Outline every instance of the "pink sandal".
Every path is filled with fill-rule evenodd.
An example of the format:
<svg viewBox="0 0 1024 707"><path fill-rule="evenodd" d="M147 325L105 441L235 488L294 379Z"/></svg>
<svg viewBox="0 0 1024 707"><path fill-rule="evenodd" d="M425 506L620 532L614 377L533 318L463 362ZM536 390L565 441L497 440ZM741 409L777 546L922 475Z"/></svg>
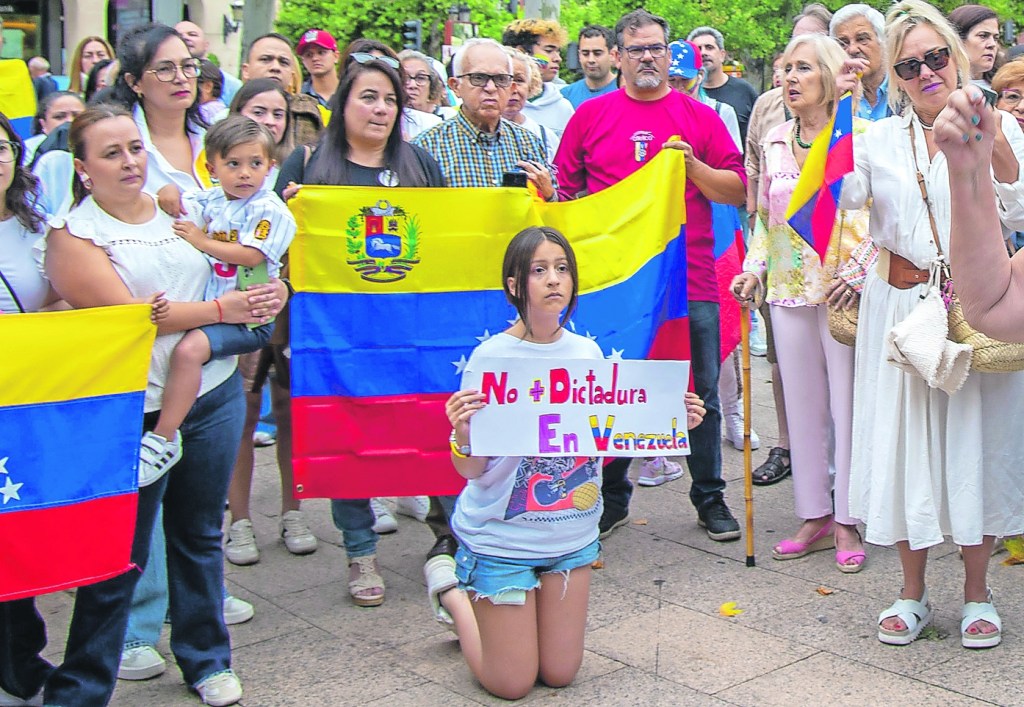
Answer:
<svg viewBox="0 0 1024 707"><path fill-rule="evenodd" d="M772 557L777 560L788 560L803 557L813 552L835 548L835 542L833 532L833 522L831 518L821 529L812 536L808 542L803 543L790 539L784 539L772 548Z"/></svg>
<svg viewBox="0 0 1024 707"><path fill-rule="evenodd" d="M866 554L863 550L857 551L838 551L834 554L838 570L844 573L858 573L863 569L866 558ZM863 545L863 541L858 530L854 529Z"/></svg>

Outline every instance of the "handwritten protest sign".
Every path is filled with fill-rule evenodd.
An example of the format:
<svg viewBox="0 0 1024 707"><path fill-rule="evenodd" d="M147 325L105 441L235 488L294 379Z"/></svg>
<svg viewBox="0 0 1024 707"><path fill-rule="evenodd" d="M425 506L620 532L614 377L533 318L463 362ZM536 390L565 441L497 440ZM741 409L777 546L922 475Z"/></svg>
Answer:
<svg viewBox="0 0 1024 707"><path fill-rule="evenodd" d="M466 371L464 387L478 389L487 396L488 405L474 416L470 427L472 453L477 456L608 456L627 457L677 456L689 454L684 395L689 377L689 362L580 359L479 358Z"/></svg>

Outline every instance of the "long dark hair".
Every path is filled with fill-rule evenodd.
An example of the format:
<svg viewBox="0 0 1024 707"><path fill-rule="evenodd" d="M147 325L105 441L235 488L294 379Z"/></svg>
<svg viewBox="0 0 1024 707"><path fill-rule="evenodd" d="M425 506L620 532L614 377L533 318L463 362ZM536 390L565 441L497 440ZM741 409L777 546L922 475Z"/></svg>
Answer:
<svg viewBox="0 0 1024 707"><path fill-rule="evenodd" d="M384 166L396 173L400 186L427 186L427 175L417 158L412 147L403 141L401 127L406 101L398 71L381 61L373 60L363 64L353 61L343 74L337 90L331 99L329 107L334 117L321 134L317 150L320 156L304 179L308 184L350 185L347 163L350 149L345 127L344 111L357 78L368 72L377 72L383 74L391 84L396 96L397 111L395 123L387 140L384 152Z"/></svg>
<svg viewBox="0 0 1024 707"><path fill-rule="evenodd" d="M578 301L578 285L579 281L577 262L573 249L564 235L556 229L549 227L528 227L515 235L505 250L502 268L502 285L507 299L515 308L526 329L527 334L532 334L531 325L528 316L529 290L528 286L533 258L538 247L545 241L549 241L561 247L565 253L572 282L571 295L559 324L564 326L574 312ZM510 288L508 282L511 277L516 284L515 293Z"/></svg>
<svg viewBox="0 0 1024 707"><path fill-rule="evenodd" d="M117 58L120 63L120 72L114 85L113 98L131 111L138 104L145 107L143 99L129 85L126 77L130 74L135 82L140 81L144 73L160 47L167 39L174 37L184 42L179 33L167 25L155 23L138 26L128 31L118 43ZM205 128L209 126L199 112L199 96L197 79L196 99L186 112L185 132L193 132L193 125Z"/></svg>
<svg viewBox="0 0 1024 707"><path fill-rule="evenodd" d="M23 227L33 232L41 232L43 225L43 217L34 206L40 199L38 179L24 167L24 145L7 116L0 112L0 127L7 135L7 139L16 146L17 156L14 162L14 170L12 180L5 196L5 206L17 219Z"/></svg>
<svg viewBox="0 0 1024 707"><path fill-rule="evenodd" d="M282 141L275 148L275 158L281 163L294 149L291 138L291 113L287 108L289 104L289 95L277 80L266 78L256 78L246 82L239 88L234 97L229 108L229 114L239 114L254 97L269 92L276 92L284 99L286 108L285 115L285 127Z"/></svg>
<svg viewBox="0 0 1024 707"><path fill-rule="evenodd" d="M131 115L125 107L119 104L110 103L91 105L72 122L68 137L69 148L75 158L84 161L86 150L85 131L92 126L104 120L122 117L131 118ZM73 195L73 204L77 207L89 194L76 170L73 175L72 191Z"/></svg>

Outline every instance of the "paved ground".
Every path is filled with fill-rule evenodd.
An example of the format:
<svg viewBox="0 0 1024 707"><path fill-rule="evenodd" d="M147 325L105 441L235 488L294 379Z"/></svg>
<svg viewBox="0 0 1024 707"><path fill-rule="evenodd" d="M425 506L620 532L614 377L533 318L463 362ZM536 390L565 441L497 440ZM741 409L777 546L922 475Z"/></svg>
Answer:
<svg viewBox="0 0 1024 707"><path fill-rule="evenodd" d="M539 687L525 700L538 705L957 705L980 704L1024 705L1023 568L994 564L990 581L1005 623L1003 646L973 653L960 647L958 635L962 572L955 548L948 544L935 551L929 574L930 593L939 616L929 638L904 649L880 645L875 634L874 617L895 598L900 586L898 558L892 550L870 547L867 567L859 576L838 573L830 552L786 562L772 561L769 547L794 529L790 481L755 491L756 568L746 568L744 542L714 544L697 526L685 479L655 489L637 488L630 523L605 542L604 568L594 573L584 664L573 686L560 690ZM321 544L314 556L292 557L275 538L279 494L271 448L260 452L253 511L263 556L259 564L244 568L226 565L230 591L256 604L256 618L232 629L235 666L245 685L244 705L447 705L499 704L474 683L450 634L430 620L420 567L432 537L424 525L400 516L400 532L382 539L379 549L388 595L380 608L360 609L350 603L343 578L344 555L325 500L305 505ZM162 678L118 685L114 706L194 705L173 663ZM754 360L755 425L765 445L754 457L761 461L776 432L766 363ZM55 639L50 659L59 659L60 638L70 616L71 594L62 592L41 601ZM743 517L742 454L726 447L724 456L730 506ZM733 600L744 612L730 619L719 615L719 605ZM169 657L166 635L159 648Z"/></svg>

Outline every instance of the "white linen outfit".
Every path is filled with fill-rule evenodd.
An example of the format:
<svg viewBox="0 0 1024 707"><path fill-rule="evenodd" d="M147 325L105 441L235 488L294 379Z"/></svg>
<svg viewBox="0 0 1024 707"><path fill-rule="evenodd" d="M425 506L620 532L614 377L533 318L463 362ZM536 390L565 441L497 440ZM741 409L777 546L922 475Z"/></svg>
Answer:
<svg viewBox="0 0 1024 707"><path fill-rule="evenodd" d="M929 387L923 379L886 363L885 333L908 316L925 292L924 284L901 290L888 285L873 268L868 274L860 305L856 351L850 513L865 522L867 542L885 545L907 540L911 549L922 549L941 543L946 535L959 545L978 545L985 535L1010 535L1024 532L1024 436L1011 424L1024 404L1024 373L970 373L962 389L953 395ZM924 132L913 111L876 122L854 141L855 172L846 177L840 207L854 208L873 198L869 230L876 245L912 261L918 268L927 269L937 254L927 212L918 187L909 129L914 130L918 163L925 180L943 251L949 253L950 197L946 158L940 151L930 160ZM1001 215L1020 208L1024 195L1024 185L1019 181L1012 184L995 184ZM1001 112L1002 129L1012 145L1024 177L1024 136L1012 116Z"/></svg>

